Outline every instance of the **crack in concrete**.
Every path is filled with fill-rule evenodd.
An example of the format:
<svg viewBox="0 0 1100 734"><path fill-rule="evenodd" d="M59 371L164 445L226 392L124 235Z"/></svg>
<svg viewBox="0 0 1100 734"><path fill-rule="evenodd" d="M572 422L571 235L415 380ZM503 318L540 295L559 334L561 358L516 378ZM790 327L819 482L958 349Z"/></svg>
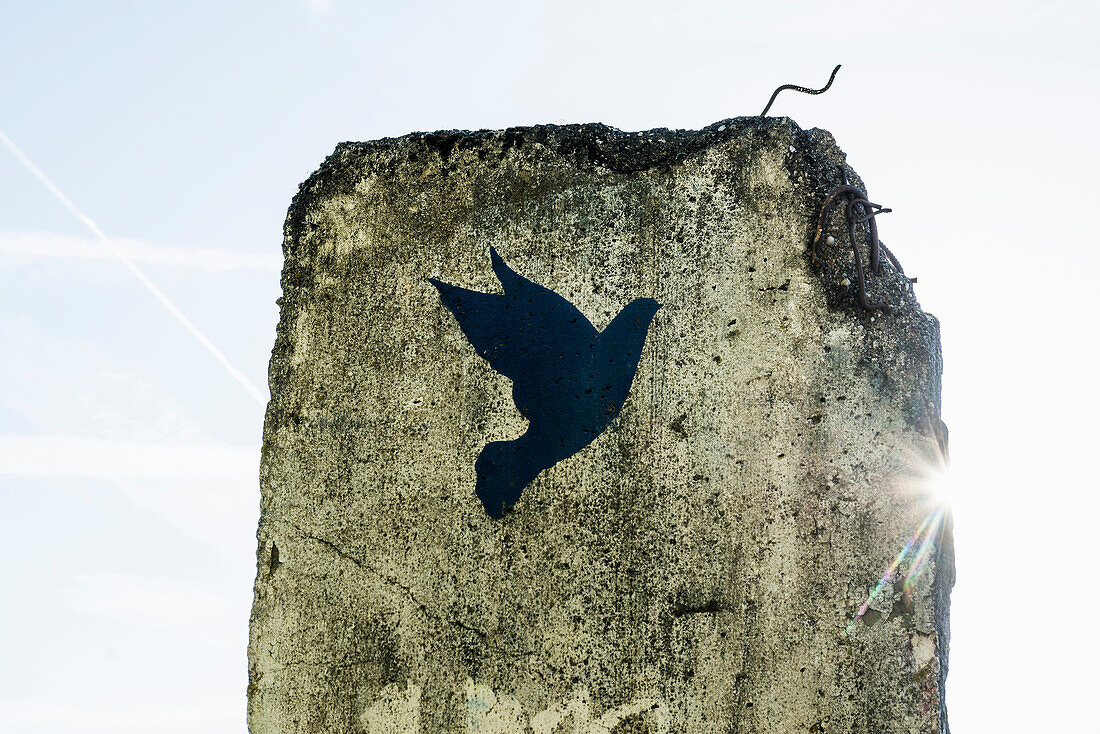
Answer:
<svg viewBox="0 0 1100 734"><path fill-rule="evenodd" d="M350 669L375 664L377 661L367 660L359 660L340 663L333 663L323 660L295 660L273 665L267 672L277 672L288 668L309 667L326 667L332 670L339 670Z"/></svg>
<svg viewBox="0 0 1100 734"><path fill-rule="evenodd" d="M445 616L429 609L427 605L418 599L411 589L394 577L387 575L350 554L331 541L309 533L295 523L287 521L290 526L294 528L302 539L311 540L328 549L339 557L349 562L362 571L376 578L385 584L400 589L404 594L424 616L435 621L454 626L478 636L486 645L502 653L512 657L525 657L533 655L533 651L509 649L496 644L492 641L488 632L467 623L454 616ZM317 666L324 663L318 661Z"/></svg>

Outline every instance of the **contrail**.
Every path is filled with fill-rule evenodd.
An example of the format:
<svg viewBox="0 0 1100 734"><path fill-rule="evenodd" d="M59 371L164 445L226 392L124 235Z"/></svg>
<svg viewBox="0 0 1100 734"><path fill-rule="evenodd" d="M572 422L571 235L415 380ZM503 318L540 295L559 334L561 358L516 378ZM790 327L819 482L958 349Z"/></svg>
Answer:
<svg viewBox="0 0 1100 734"><path fill-rule="evenodd" d="M262 405L266 404L266 399L262 392L239 370L231 363L224 353L205 336L132 261L113 241L102 232L92 219L81 212L55 184L26 156L18 146L0 130L0 140L33 175L54 194L57 199L101 241L123 264L167 309L227 371L254 398Z"/></svg>

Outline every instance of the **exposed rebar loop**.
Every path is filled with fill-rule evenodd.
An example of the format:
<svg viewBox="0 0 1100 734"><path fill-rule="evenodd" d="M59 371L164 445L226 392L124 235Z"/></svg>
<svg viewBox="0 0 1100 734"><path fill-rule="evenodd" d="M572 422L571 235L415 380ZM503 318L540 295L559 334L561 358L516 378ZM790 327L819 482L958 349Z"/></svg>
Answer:
<svg viewBox="0 0 1100 734"><path fill-rule="evenodd" d="M813 95L822 94L830 88L837 73L841 67L839 63L833 70L826 85L819 89L814 89L792 84L786 84L782 85L775 90L769 100L760 117L766 116L780 91L791 90Z"/></svg>
<svg viewBox="0 0 1100 734"><path fill-rule="evenodd" d="M866 290L865 273L856 233L857 225L867 224L869 244L869 264L871 271L877 274L881 272L881 257L883 253L904 277L904 272L895 256L879 239L875 217L892 210L869 201L864 191L848 183L846 174L843 183L832 190L823 202L811 250L811 259L816 268L819 264L819 251L822 235L830 212L837 203L843 200L846 205L846 217L851 246L855 263L861 307L867 310L890 311L888 304L869 300Z"/></svg>
<svg viewBox="0 0 1100 734"><path fill-rule="evenodd" d="M838 186L828 195L823 203L811 251L812 261L816 268L819 264L819 246L825 223L833 206L841 200L845 201L847 224L855 263L861 306L867 310L890 311L887 303L871 301L867 294L864 268L856 234L857 225L866 225L869 239L869 259L871 271L877 274L881 272L881 258L883 253L902 276L906 277L900 263L890 250L879 240L876 218L879 214L888 213L892 210L869 201L862 190L849 184L846 172L843 172L843 185ZM766 116L779 93L788 89L812 95L822 94L830 88L841 65L834 67L826 84L821 89L813 89L792 84L783 84L775 90L759 117ZM917 278L907 278L910 283L916 282Z"/></svg>

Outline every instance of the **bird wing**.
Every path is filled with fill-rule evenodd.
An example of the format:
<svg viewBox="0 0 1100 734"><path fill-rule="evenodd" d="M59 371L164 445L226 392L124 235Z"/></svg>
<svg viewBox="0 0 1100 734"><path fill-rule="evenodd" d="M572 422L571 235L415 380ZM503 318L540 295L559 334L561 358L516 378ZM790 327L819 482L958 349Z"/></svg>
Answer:
<svg viewBox="0 0 1100 734"><path fill-rule="evenodd" d="M558 321L567 324L567 330L575 332L575 336L587 336L589 331L596 335L596 330L584 315L571 303L563 297L551 290L519 275L506 264L494 248L490 246L490 252L493 270L504 288L505 294L515 305L526 301L529 308L549 317L551 321Z"/></svg>
<svg viewBox="0 0 1100 734"><path fill-rule="evenodd" d="M438 289L442 301L455 317L461 329L477 353L488 361L493 368L500 372L499 360L501 347L507 337L505 325L501 317L504 310L504 296L499 294L488 294L459 287L429 277L429 281Z"/></svg>
<svg viewBox="0 0 1100 734"><path fill-rule="evenodd" d="M599 334L579 310L563 297L519 275L508 266L494 249L490 248L493 269L504 288L504 294L487 294L458 287L433 279L428 279L439 291L443 302L456 318L462 330L479 355L486 359L494 370L514 381L514 391L524 394L532 390L540 392L538 382L546 380L556 361L562 361L565 350L593 343ZM517 400L517 406L524 413L525 407L526 400Z"/></svg>

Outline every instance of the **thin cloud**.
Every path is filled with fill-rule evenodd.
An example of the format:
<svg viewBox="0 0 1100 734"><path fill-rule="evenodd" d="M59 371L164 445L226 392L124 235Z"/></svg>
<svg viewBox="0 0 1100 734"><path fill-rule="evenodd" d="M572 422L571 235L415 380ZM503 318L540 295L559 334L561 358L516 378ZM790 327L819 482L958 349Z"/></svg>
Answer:
<svg viewBox="0 0 1100 734"><path fill-rule="evenodd" d="M109 573L95 573L81 576L76 584L69 589L69 606L77 611L107 618L129 625L137 625L163 631L193 642L226 649L236 649L245 635L250 598L246 592L234 598L167 577Z"/></svg>
<svg viewBox="0 0 1100 734"><path fill-rule="evenodd" d="M252 550L259 505L260 448L209 442L173 441L143 441L50 434L29 435L10 433L0 435L0 475L52 482L82 482L88 488L104 482L131 503L150 512L197 541L234 559L247 558Z"/></svg>
<svg viewBox="0 0 1100 734"><path fill-rule="evenodd" d="M255 483L258 477L259 453L257 448L211 443L175 444L91 439L66 435L0 435L0 474L29 477L78 478L113 480L144 478L165 478L176 479L215 478L238 479Z"/></svg>
<svg viewBox="0 0 1100 734"><path fill-rule="evenodd" d="M0 725L91 732L109 731L116 734L121 731L150 732L194 732L196 725L215 728L202 728L204 732L244 731L244 701L230 697L220 701L201 700L182 703L178 701L148 703L137 703L133 698L103 702L73 703L70 696L63 699L40 701L12 699L0 699Z"/></svg>
<svg viewBox="0 0 1100 734"><path fill-rule="evenodd" d="M157 266L188 267L217 272L236 270L280 271L282 263L281 255L240 253L217 249L186 248L131 238L113 238L114 243L133 262ZM0 231L0 254L17 257L92 260L116 260L117 256L106 248L96 239L49 232L28 232Z"/></svg>
<svg viewBox="0 0 1100 734"><path fill-rule="evenodd" d="M255 550L255 531L259 516L260 495L257 451L248 477L231 478L211 477L186 479L158 478L115 479L110 482L114 489L134 505L152 513L196 541L223 554L228 563L240 563L246 568L251 568L251 557Z"/></svg>

